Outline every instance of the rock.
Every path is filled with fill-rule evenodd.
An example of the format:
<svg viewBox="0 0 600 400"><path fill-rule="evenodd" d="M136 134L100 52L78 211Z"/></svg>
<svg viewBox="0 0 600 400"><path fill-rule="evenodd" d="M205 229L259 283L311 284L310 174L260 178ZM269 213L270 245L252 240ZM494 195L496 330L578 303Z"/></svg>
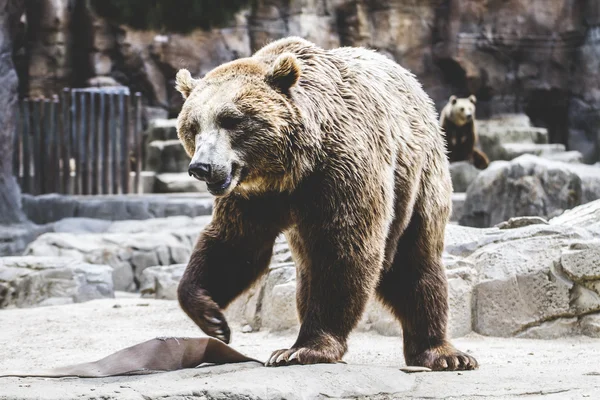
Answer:
<svg viewBox="0 0 600 400"><path fill-rule="evenodd" d="M112 67L112 60L108 54L98 52L92 55L92 61L95 74L101 76L110 74Z"/></svg>
<svg viewBox="0 0 600 400"><path fill-rule="evenodd" d="M554 339L563 337L576 335L580 333L579 325L579 321L577 317L557 318L526 329L518 334L516 337L534 339Z"/></svg>
<svg viewBox="0 0 600 400"><path fill-rule="evenodd" d="M179 140L174 140L158 141L149 142L146 155L145 169L159 173L171 172L176 173L187 171L190 160Z"/></svg>
<svg viewBox="0 0 600 400"><path fill-rule="evenodd" d="M564 153L566 149L565 145L561 144L548 144L526 143L506 143L499 146L495 158L497 160L512 160L524 154L532 154L541 157L551 159L555 155Z"/></svg>
<svg viewBox="0 0 600 400"><path fill-rule="evenodd" d="M548 133L546 129L532 127L527 115L517 114L515 115L503 115L487 120L477 120L477 129L479 144L481 148L491 161L498 160L510 160L521 154L519 148L526 149L528 145L533 149L539 148L536 146L541 144L541 148L548 143Z"/></svg>
<svg viewBox="0 0 600 400"><path fill-rule="evenodd" d="M27 245L46 229L38 227L32 224L26 223L21 224L0 225L0 257L7 256L21 255Z"/></svg>
<svg viewBox="0 0 600 400"><path fill-rule="evenodd" d="M477 275L475 269L468 267L461 267L463 268L450 269L447 274L448 282L448 302L449 306L448 333L451 338L464 336L472 332L472 306L473 298L472 294Z"/></svg>
<svg viewBox="0 0 600 400"><path fill-rule="evenodd" d="M265 329L274 332L278 332L293 328L297 328L299 324L296 308L295 294L296 292L296 270L292 263L274 266L270 271L262 290L264 294L262 298L260 312L261 329Z"/></svg>
<svg viewBox="0 0 600 400"><path fill-rule="evenodd" d="M600 167L583 164L562 164L570 171L577 174L582 179L582 204L590 202L595 200L600 199Z"/></svg>
<svg viewBox="0 0 600 400"><path fill-rule="evenodd" d="M466 200L466 193L458 193L454 192L452 195L452 213L450 219L450 221L456 222L459 221L463 214L464 210L464 204Z"/></svg>
<svg viewBox="0 0 600 400"><path fill-rule="evenodd" d="M552 153L544 155L544 157L550 160L576 164L583 163L584 159L583 154L578 151L566 151L564 152Z"/></svg>
<svg viewBox="0 0 600 400"><path fill-rule="evenodd" d="M177 286L186 268L187 264L175 264L177 265L163 266L156 266L145 269L142 273L140 281L140 293L145 297L160 299L177 300Z"/></svg>
<svg viewBox="0 0 600 400"><path fill-rule="evenodd" d="M155 119L150 122L148 128L144 134L148 143L155 141L163 141L178 140L177 131L177 119Z"/></svg>
<svg viewBox="0 0 600 400"><path fill-rule="evenodd" d="M496 225L497 228L502 229L511 229L518 228L531 225L540 224L549 224L544 218L538 217L515 217L509 219L509 220Z"/></svg>
<svg viewBox="0 0 600 400"><path fill-rule="evenodd" d="M584 184L581 171L575 171L575 165L546 160L535 156L524 155L510 162L503 161L493 162L486 170L481 172L468 190L463 215L460 220L461 225L480 227L490 227L513 217L526 216L553 217L584 202ZM587 184L590 193L585 197L589 202L593 196L594 188ZM595 178L589 177L584 178L595 183Z"/></svg>
<svg viewBox="0 0 600 400"><path fill-rule="evenodd" d="M87 85L91 87L121 87L122 85L117 81L113 78L108 76L98 76L90 78L87 81Z"/></svg>
<svg viewBox="0 0 600 400"><path fill-rule="evenodd" d="M205 182L202 182L189 176L187 172L181 173L164 173L156 175L155 180L154 193L171 193L194 192L201 192L208 193L207 187Z"/></svg>
<svg viewBox="0 0 600 400"><path fill-rule="evenodd" d="M166 120L168 117L168 111L160 107L143 106L142 110L142 114L144 126L151 126L154 121L159 120Z"/></svg>
<svg viewBox="0 0 600 400"><path fill-rule="evenodd" d="M73 196L52 194L38 196L22 195L23 210L31 221L38 224L46 224L66 218L90 218L114 221L127 220L144 220L154 218L161 218L184 215L192 217L212 214L213 196L203 196L198 194L190 195L147 195L139 196L121 195L99 196Z"/></svg>
<svg viewBox="0 0 600 400"><path fill-rule="evenodd" d="M149 194L154 193L154 188L156 177L156 173L153 171L140 171L139 194ZM130 179L130 187L133 188L135 187L135 176L132 172Z"/></svg>
<svg viewBox="0 0 600 400"><path fill-rule="evenodd" d="M531 225L525 227L507 230L492 243L484 244L467 258L478 272L478 281L475 286L474 330L481 334L497 336L556 337L570 332L573 325L572 321L552 322L564 317L575 317L600 309L600 298L594 290L597 281L584 281L580 275L587 277L588 266L593 266L597 259L596 249L600 249L600 240L590 242L591 234L587 231L574 228L545 225ZM589 247L590 249L574 254L572 245ZM579 266L572 272L575 262ZM596 280L596 274L590 277Z"/></svg>
<svg viewBox="0 0 600 400"><path fill-rule="evenodd" d="M450 163L450 171L452 180L453 190L455 192L466 192L468 187L476 178L480 171L476 168L470 163L466 161Z"/></svg>
<svg viewBox="0 0 600 400"><path fill-rule="evenodd" d="M581 318L580 323L581 331L584 335L589 336L595 338L600 338L600 313L593 314L587 315Z"/></svg>
<svg viewBox="0 0 600 400"><path fill-rule="evenodd" d="M402 331L400 323L388 309L375 299L371 299L368 303L361 319L356 328L358 331L369 332L374 332L383 336L402 337Z"/></svg>
<svg viewBox="0 0 600 400"><path fill-rule="evenodd" d="M28 307L46 305L76 303L97 299L114 297L114 292L112 278L112 268L106 265L89 264L76 259L53 257L38 257L27 256L23 257L8 257L0 258L0 308L13 307Z"/></svg>
<svg viewBox="0 0 600 400"><path fill-rule="evenodd" d="M125 229L122 223L109 227L107 233L97 234L49 233L40 236L28 246L25 252L27 255L44 256L66 256L94 264L106 264L116 268L113 276L115 289L120 290L129 290L136 287L144 270L151 266L160 265L168 265L187 262L193 246L193 242L203 227L201 224L195 224L191 218L188 226L168 226L168 219L160 221L149 221L149 225L142 222L130 223L138 226L139 232L130 232L136 229ZM118 233L111 233L119 229L119 224L123 229Z"/></svg>
<svg viewBox="0 0 600 400"><path fill-rule="evenodd" d="M600 281L600 239L588 242L579 242L572 244L568 250L563 252L561 256L560 262L563 271L570 280L584 285L596 281Z"/></svg>
<svg viewBox="0 0 600 400"><path fill-rule="evenodd" d="M112 222L104 220L91 218L65 218L51 224L54 232L75 233L102 233L107 231Z"/></svg>
<svg viewBox="0 0 600 400"><path fill-rule="evenodd" d="M586 228L600 237L600 200L596 200L591 202L566 211L562 214L548 221L552 225L557 225Z"/></svg>

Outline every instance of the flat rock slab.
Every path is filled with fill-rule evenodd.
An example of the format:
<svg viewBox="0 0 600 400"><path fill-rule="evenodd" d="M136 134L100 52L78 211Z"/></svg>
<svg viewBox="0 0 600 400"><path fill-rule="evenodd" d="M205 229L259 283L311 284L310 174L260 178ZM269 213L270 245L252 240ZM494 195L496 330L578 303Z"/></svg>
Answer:
<svg viewBox="0 0 600 400"><path fill-rule="evenodd" d="M339 364L331 365L296 366L281 368L268 368L254 362L214 366L202 366L198 368L151 375L92 379L6 379L2 386L2 393L10 397L21 399L73 400L90 399L210 399L280 399L295 400L335 398L350 398L365 397L370 399L396 395L409 391L414 386L414 377L401 372L398 368Z"/></svg>
<svg viewBox="0 0 600 400"><path fill-rule="evenodd" d="M0 378L0 399L133 399L137 400L288 399L307 398L307 392L315 398L400 399L445 399L478 400L489 398L496 400L511 399L563 399L600 398L600 340L583 337L575 337L550 340L484 337L472 334L452 341L458 348L475 356L481 364L479 370L464 372L429 372L405 374L398 370L404 366L401 338L361 332L351 334L345 365L273 368L260 367L253 363L205 367L153 375L91 379ZM96 360L124 348L155 337L174 336L197 337L203 335L179 308L176 301L116 298L69 305L26 309L0 310L0 346L0 374L15 370L44 369ZM250 357L264 361L274 350L290 346L296 339L296 331L269 334L265 332L242 333L242 327L233 325L232 347Z"/></svg>

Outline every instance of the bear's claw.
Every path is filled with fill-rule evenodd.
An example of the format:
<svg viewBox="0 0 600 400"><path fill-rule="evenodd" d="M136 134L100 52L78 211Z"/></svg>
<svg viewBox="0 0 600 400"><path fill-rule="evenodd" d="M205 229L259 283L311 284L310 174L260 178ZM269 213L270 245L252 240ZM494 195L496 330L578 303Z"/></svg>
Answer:
<svg viewBox="0 0 600 400"><path fill-rule="evenodd" d="M407 361L407 365L412 366L421 366L429 368L434 371L446 371L469 370L473 370L478 368L478 361L473 357L456 349L448 343L447 343L440 346L428 349L416 356L412 357Z"/></svg>
<svg viewBox="0 0 600 400"><path fill-rule="evenodd" d="M275 351L265 364L267 366L278 366L295 365L302 364L300 365L323 363L334 363L340 361L333 354L325 351L304 347L298 348L286 349Z"/></svg>
<svg viewBox="0 0 600 400"><path fill-rule="evenodd" d="M216 338L228 344L230 342L231 334L230 329L224 317L221 318L210 315L203 315L203 321L199 325L204 332L208 335Z"/></svg>

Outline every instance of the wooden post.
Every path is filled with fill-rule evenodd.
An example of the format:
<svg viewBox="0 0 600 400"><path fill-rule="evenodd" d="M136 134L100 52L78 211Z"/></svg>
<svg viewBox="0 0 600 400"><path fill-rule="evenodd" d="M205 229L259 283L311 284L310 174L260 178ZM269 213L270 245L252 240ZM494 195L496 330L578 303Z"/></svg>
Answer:
<svg viewBox="0 0 600 400"><path fill-rule="evenodd" d="M135 121L133 135L134 135L135 157L135 189L136 193L141 193L141 184L142 144L141 129L142 131L141 122L142 112L141 93L136 91L135 96Z"/></svg>
<svg viewBox="0 0 600 400"><path fill-rule="evenodd" d="M17 122L15 131L14 129L13 146L13 173L18 182L20 186L22 186L21 169L21 148L22 138L24 130L24 126L20 109L21 107L21 101L16 108L16 120Z"/></svg>
<svg viewBox="0 0 600 400"><path fill-rule="evenodd" d="M31 134L30 103L29 99L24 99L22 108L23 122L23 135L22 139L23 147L23 179L22 190L27 193L32 193L31 164L31 154L32 148L30 144L31 142Z"/></svg>
<svg viewBox="0 0 600 400"><path fill-rule="evenodd" d="M41 193L41 173L43 164L41 148L41 127L42 123L41 118L41 100L36 98L33 102L33 118L34 138L33 143L34 153L34 182L32 194L36 194L37 195Z"/></svg>
<svg viewBox="0 0 600 400"><path fill-rule="evenodd" d="M66 194L70 194L72 190L71 183L71 172L70 168L71 150L71 125L69 117L70 115L70 107L69 103L70 97L70 88L64 88L62 93L61 112L62 116L60 129L62 150L62 193Z"/></svg>

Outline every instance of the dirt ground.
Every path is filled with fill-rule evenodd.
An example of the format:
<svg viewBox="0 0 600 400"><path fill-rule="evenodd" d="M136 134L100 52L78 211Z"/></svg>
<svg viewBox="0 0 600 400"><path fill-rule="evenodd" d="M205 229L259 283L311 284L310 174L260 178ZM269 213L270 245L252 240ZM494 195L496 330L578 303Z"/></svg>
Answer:
<svg viewBox="0 0 600 400"><path fill-rule="evenodd" d="M204 368L202 378L190 374L190 370L137 377L82 379L0 378L0 399L146 399L313 398L340 397L349 398L458 399L538 399L600 399L600 341L584 337L542 340L482 337L474 334L453 340L457 347L474 355L482 365L477 371L404 374L397 369L404 365L400 338L358 332L352 335L345 360L349 366L334 366L325 373L321 369L312 367L264 368L257 365L220 366ZM121 349L155 337L168 336L203 336L179 308L176 302L129 298L119 298L72 305L0 311L0 375L9 371L49 368L96 360ZM294 332L271 334L265 332L241 333L241 327L234 325L231 346L243 353L258 360L265 360L273 350L288 347L295 339ZM316 391L304 393L293 386L308 382L317 387ZM204 388L194 389L201 382Z"/></svg>

